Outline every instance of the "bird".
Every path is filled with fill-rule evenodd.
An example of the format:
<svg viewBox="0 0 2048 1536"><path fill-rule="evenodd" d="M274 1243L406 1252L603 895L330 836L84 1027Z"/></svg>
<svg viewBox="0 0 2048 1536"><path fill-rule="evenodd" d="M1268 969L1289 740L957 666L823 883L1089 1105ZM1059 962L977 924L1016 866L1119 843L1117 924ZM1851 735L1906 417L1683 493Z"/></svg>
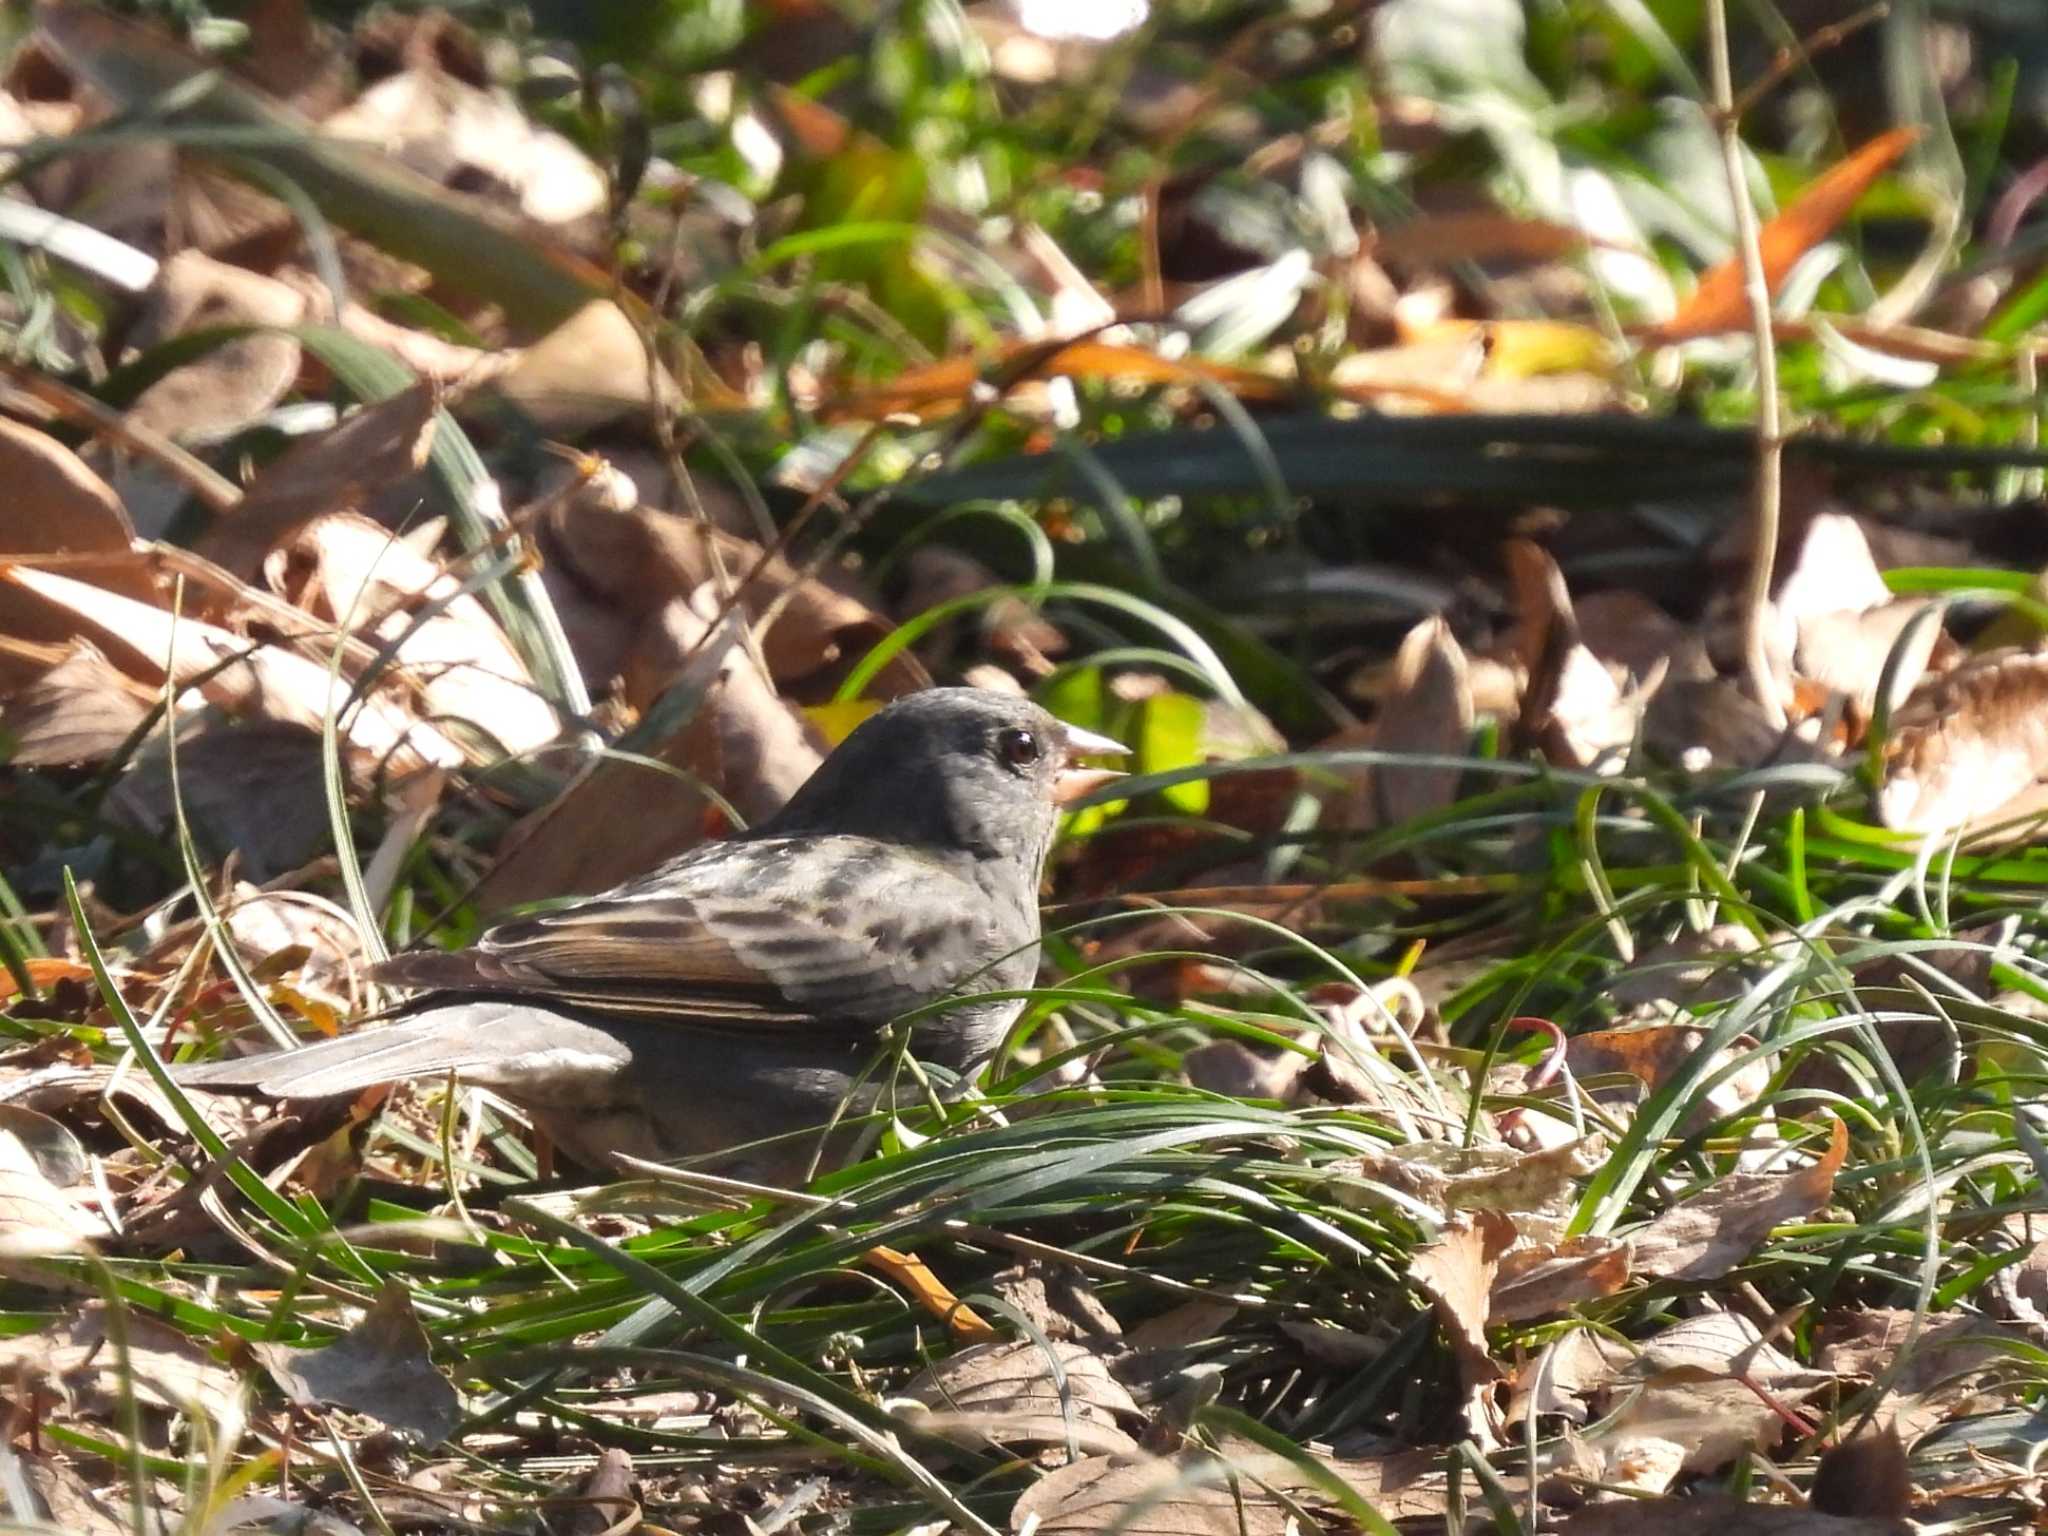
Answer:
<svg viewBox="0 0 2048 1536"><path fill-rule="evenodd" d="M909 1025L907 1052L964 1078L988 1061L1023 1008L1023 998L988 996L1030 987L1038 970L1040 877L1063 805L1123 775L1078 759L1127 753L1118 742L1060 721L1033 701L989 690L949 686L905 694L862 721L774 816L589 898L490 927L466 950L410 950L371 969L375 981L416 990L383 1024L303 1047L182 1067L184 1086L315 1100L448 1072L520 1106L560 1152L592 1171L684 1159L729 1176L782 1185L838 1154L812 1132L876 1102L892 1020L956 995L959 1005L920 1015Z"/></svg>

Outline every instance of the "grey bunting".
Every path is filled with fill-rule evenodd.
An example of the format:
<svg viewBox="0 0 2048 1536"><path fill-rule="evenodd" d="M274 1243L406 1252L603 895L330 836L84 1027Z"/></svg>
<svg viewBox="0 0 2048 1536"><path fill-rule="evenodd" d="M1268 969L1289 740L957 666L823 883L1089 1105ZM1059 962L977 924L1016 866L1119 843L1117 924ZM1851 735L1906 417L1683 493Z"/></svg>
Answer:
<svg viewBox="0 0 2048 1536"><path fill-rule="evenodd" d="M522 1107L562 1151L595 1170L619 1154L657 1161L741 1149L715 1166L737 1176L785 1182L810 1164L819 1144L810 1136L750 1150L749 1144L827 1125L845 1104L858 1113L875 1092L863 1086L891 1020L957 994L970 999L923 1016L910 1028L909 1054L964 1075L989 1058L1023 1005L971 994L1020 990L1034 981L1040 931L1037 886L1062 804L1119 775L1077 763L1081 756L1123 754L1120 744L1062 723L1033 703L989 691L945 687L901 697L862 723L773 818L731 839L700 846L643 876L558 910L501 923L462 952L406 952L374 968L375 980L417 992L387 1023L305 1047L181 1069L186 1085L309 1100L452 1071Z"/></svg>

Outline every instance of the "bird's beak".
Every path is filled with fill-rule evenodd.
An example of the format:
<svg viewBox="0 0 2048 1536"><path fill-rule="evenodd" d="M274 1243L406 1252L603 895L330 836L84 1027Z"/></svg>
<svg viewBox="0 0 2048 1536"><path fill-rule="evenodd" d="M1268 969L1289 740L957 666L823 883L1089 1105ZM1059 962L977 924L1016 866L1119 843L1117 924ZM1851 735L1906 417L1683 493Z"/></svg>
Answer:
<svg viewBox="0 0 2048 1536"><path fill-rule="evenodd" d="M1056 804L1065 805L1125 775L1115 770L1074 766L1073 759L1085 755L1128 756L1130 750L1122 744L1104 736L1066 724L1065 729L1065 759L1053 778L1052 798Z"/></svg>

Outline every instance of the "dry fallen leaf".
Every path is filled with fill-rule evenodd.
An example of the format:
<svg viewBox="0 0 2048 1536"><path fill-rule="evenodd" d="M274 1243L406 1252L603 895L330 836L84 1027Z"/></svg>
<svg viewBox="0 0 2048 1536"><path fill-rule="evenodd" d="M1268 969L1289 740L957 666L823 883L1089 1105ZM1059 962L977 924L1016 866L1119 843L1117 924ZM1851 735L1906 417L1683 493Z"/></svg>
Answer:
<svg viewBox="0 0 2048 1536"><path fill-rule="evenodd" d="M1583 1234L1553 1243L1539 1241L1513 1247L1502 1255L1490 1294L1488 1313L1490 1322L1511 1323L1556 1314L1584 1302L1620 1292L1631 1278L1631 1251L1626 1241Z"/></svg>
<svg viewBox="0 0 2048 1536"><path fill-rule="evenodd" d="M1925 681L1896 713L1886 745L1885 780L1877 795L1880 819L1890 828L1921 833L1951 832L1972 823L1996 820L2001 810L2048 774L2048 655L2001 650L1984 654Z"/></svg>
<svg viewBox="0 0 2048 1536"><path fill-rule="evenodd" d="M1627 1499L1582 1508L1545 1527L1560 1536L1640 1536L1647 1531L1659 1536L1911 1536L1912 1525L1897 1519L1840 1517L1808 1509L1739 1502L1719 1495L1689 1498Z"/></svg>
<svg viewBox="0 0 2048 1536"><path fill-rule="evenodd" d="M1403 640L1393 663L1392 685L1371 728L1370 745L1381 751L1428 756L1461 756L1468 748L1475 718L1465 653L1440 615L1416 625ZM1396 767L1377 765L1366 771L1363 788L1364 826L1392 826L1444 808L1454 801L1461 771L1455 767L1420 764Z"/></svg>
<svg viewBox="0 0 2048 1536"><path fill-rule="evenodd" d="M758 638L773 681L787 684L834 671L894 627L880 612L815 575L800 571L779 553L767 555L753 542L684 517L641 506L625 506L591 495L564 500L544 525L544 550L582 589L644 625L677 599L689 600L709 582L716 593L722 580L736 586L739 606L756 625L774 619ZM921 666L900 654L876 681L870 693L883 699L928 682Z"/></svg>
<svg viewBox="0 0 2048 1536"><path fill-rule="evenodd" d="M262 327L257 333L231 340L168 372L145 389L126 413L130 422L177 441L208 445L240 432L279 403L298 376L301 358L300 342L282 331L304 320L307 301L287 283L217 261L194 248L178 252L163 263L145 311L128 341L143 351L192 331L234 326Z"/></svg>
<svg viewBox="0 0 2048 1536"><path fill-rule="evenodd" d="M429 1448L443 1442L461 1420L461 1401L445 1376L431 1364L429 1339L415 1316L406 1286L395 1280L387 1282L361 1320L337 1341L315 1350L258 1342L249 1347L292 1401L305 1406L331 1404L370 1416L391 1427L417 1434Z"/></svg>
<svg viewBox="0 0 2048 1536"><path fill-rule="evenodd" d="M440 401L439 389L423 382L379 402L358 408L330 429L303 438L256 474L233 511L216 519L195 548L242 580L254 580L267 554L323 515L347 509L359 511L368 497L423 466L430 450Z"/></svg>
<svg viewBox="0 0 2048 1536"><path fill-rule="evenodd" d="M552 804L532 814L502 844L499 860L477 891L477 900L486 911L548 896L599 891L692 847L707 835L712 805L696 786L708 786L725 795L751 824L774 812L823 759L816 735L773 689L738 638L739 616L729 615L716 636L704 613L717 611L707 588L694 608L686 597L670 603L649 621L641 655L650 705L672 686L678 696L694 696L694 709L680 723L653 722L658 732L647 753L679 772L673 776L639 763L608 759L596 764Z"/></svg>
<svg viewBox="0 0 2048 1536"><path fill-rule="evenodd" d="M288 550L274 551L265 566L274 588L296 592L301 607L396 646L394 673L417 687L427 714L483 761L531 752L557 739L562 729L560 717L535 685L523 661L477 594L462 591L459 580L364 516L343 512L322 516L301 531Z"/></svg>
<svg viewBox="0 0 2048 1536"><path fill-rule="evenodd" d="M936 1432L982 1444L1062 1446L1072 1440L1086 1455L1128 1454L1138 1445L1117 1423L1138 1421L1142 1414L1127 1390L1111 1377L1102 1358L1086 1345L1070 1342L1051 1343L1052 1359L1035 1340L980 1343L961 1349L913 1379L905 1388L906 1395L933 1411L918 1422Z"/></svg>
<svg viewBox="0 0 2048 1536"><path fill-rule="evenodd" d="M1846 1123L1836 1119L1827 1151L1814 1163L1788 1174L1739 1172L1720 1177L1697 1194L1668 1209L1643 1226L1625 1234L1633 1249L1635 1270L1643 1276L1697 1282L1717 1278L1744 1262L1774 1227L1808 1218L1828 1202L1848 1148Z"/></svg>
<svg viewBox="0 0 2048 1536"><path fill-rule="evenodd" d="M75 639L62 648L36 647L0 640L0 653L12 661L31 655L56 657L42 672L0 700L0 728L7 736L9 762L26 767L76 766L101 763L112 756L146 720L159 701L155 693L116 667L92 643Z"/></svg>
<svg viewBox="0 0 2048 1536"><path fill-rule="evenodd" d="M1709 1312L1682 1321L1643 1342L1638 1355L1615 1373L1606 1392L1623 1405L1611 1411L1606 1433L1590 1442L1605 1460L1604 1480L1652 1492L1663 1491L1684 1473L1721 1467L1745 1448L1772 1445L1788 1427L1778 1411L1835 1382L1833 1373L1805 1368L1764 1341L1756 1325L1737 1313Z"/></svg>
<svg viewBox="0 0 2048 1536"><path fill-rule="evenodd" d="M1849 1378L1875 1378L1896 1368L1881 1413L1908 1445L1948 1419L1971 1410L1973 1404L1997 1379L1999 1363L2030 1354L2035 1347L2029 1331L1971 1313L1952 1311L1926 1314L1916 1332L1913 1313L1907 1309L1876 1308L1829 1314L1821 1320L1816 1358L1821 1367ZM1898 1366L1899 1353L1911 1347L1903 1366Z"/></svg>
<svg viewBox="0 0 2048 1536"><path fill-rule="evenodd" d="M104 1303L89 1302L68 1321L36 1333L19 1335L0 1341L0 1369L10 1380L24 1380L57 1395L79 1412L101 1418L112 1416L127 1391L148 1407L208 1417L224 1435L236 1434L245 1417L243 1390L235 1375L174 1328L133 1310L126 1311L119 1326L126 1343L118 1342Z"/></svg>
<svg viewBox="0 0 2048 1536"><path fill-rule="evenodd" d="M194 683L203 697L222 708L319 731L328 708L331 681L327 668L275 645L255 645L218 626L190 617L175 619L169 611L57 573L0 560L0 581L29 592L73 617L86 638L129 671L160 682L168 672L181 683ZM401 769L428 763L453 767L464 759L459 749L433 726L409 718L393 701L373 693L348 718L346 738L350 746L372 762L394 761ZM335 708L345 699L345 688L333 690Z"/></svg>
<svg viewBox="0 0 2048 1536"><path fill-rule="evenodd" d="M1088 1456L1051 1471L1025 1491L1011 1508L1011 1531L1031 1529L1049 1536L1290 1536L1301 1528L1294 1506L1343 1529L1343 1518L1328 1494L1292 1462L1239 1442L1231 1442L1223 1459L1193 1451L1165 1459L1139 1456ZM1441 1520L1447 1503L1438 1454L1423 1450L1370 1458L1315 1458L1389 1519Z"/></svg>
<svg viewBox="0 0 2048 1536"><path fill-rule="evenodd" d="M1795 199L1758 231L1767 288L1774 294L1795 263L1835 229L1874 182L1920 137L1920 129L1908 126L1878 135L1809 184ZM1741 258L1736 254L1704 273L1694 293L1681 303L1676 314L1650 332L1655 339L1668 342L1747 328L1751 322Z"/></svg>
<svg viewBox="0 0 2048 1536"><path fill-rule="evenodd" d="M1578 1079L1622 1074L1635 1082L1593 1090L1593 1101L1618 1112L1633 1108L1659 1089L1695 1057L1708 1032L1695 1026L1655 1024L1594 1031L1572 1036L1566 1046L1565 1064ZM1770 1085L1771 1067L1768 1059L1756 1059L1736 1070L1699 1096L1680 1125L1683 1134L1692 1134L1745 1108ZM1732 1067L1739 1053L1756 1049L1754 1039L1740 1037L1716 1055L1713 1071Z"/></svg>

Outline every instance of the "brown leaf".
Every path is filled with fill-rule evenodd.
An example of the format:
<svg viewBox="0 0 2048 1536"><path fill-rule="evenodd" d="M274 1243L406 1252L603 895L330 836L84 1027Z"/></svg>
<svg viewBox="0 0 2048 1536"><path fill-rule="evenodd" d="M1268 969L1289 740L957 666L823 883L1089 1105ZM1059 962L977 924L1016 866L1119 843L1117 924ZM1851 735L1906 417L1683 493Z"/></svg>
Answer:
<svg viewBox="0 0 2048 1536"><path fill-rule="evenodd" d="M1184 1053L1181 1069L1192 1087L1236 1098L1284 1100L1309 1067L1307 1059L1293 1052L1269 1054L1256 1051L1238 1040L1211 1041Z"/></svg>
<svg viewBox="0 0 2048 1536"><path fill-rule="evenodd" d="M1817 1162L1789 1174L1732 1173L1627 1235L1633 1249L1636 1271L1646 1276L1697 1282L1717 1278L1743 1263L1776 1226L1806 1218L1826 1204L1848 1149L1846 1123L1836 1120L1827 1151Z"/></svg>
<svg viewBox="0 0 2048 1536"><path fill-rule="evenodd" d="M827 419L878 420L904 412L930 419L963 409L983 382L1012 383L1019 380L1062 376L1157 385L1206 382L1218 384L1244 399L1271 400L1286 398L1294 388L1288 379L1196 358L1170 359L1144 348L1092 340L1059 343L1012 341L1003 344L993 357L959 356L905 370L883 388L846 395L823 403L819 413Z"/></svg>
<svg viewBox="0 0 2048 1536"><path fill-rule="evenodd" d="M1522 738L1539 746L1550 759L1573 767L1620 771L1626 749L1635 740L1647 708L1662 682L1669 663L1627 688L1582 640L1576 613L1562 573L1548 552L1529 540L1515 539L1504 546L1517 612L1515 647L1527 675L1518 730Z"/></svg>
<svg viewBox="0 0 2048 1536"><path fill-rule="evenodd" d="M1168 1458L1089 1456L1048 1473L1021 1495L1010 1512L1010 1530L1021 1531L1035 1521L1035 1531L1056 1536L1287 1536L1301 1527L1290 1505L1305 1507L1315 1518L1343 1523L1329 1496L1290 1461L1241 1442L1229 1443L1224 1461L1195 1451ZM1389 1519L1442 1519L1446 1496L1437 1453L1424 1450L1370 1458L1315 1458Z"/></svg>
<svg viewBox="0 0 2048 1536"><path fill-rule="evenodd" d="M460 1400L447 1379L430 1361L430 1341L414 1314L408 1291L401 1281L388 1280L363 1318L337 1341L315 1350L258 1342L249 1347L290 1399L303 1407L330 1404L368 1415L393 1428L417 1434L428 1447L442 1443L461 1420Z"/></svg>
<svg viewBox="0 0 2048 1536"><path fill-rule="evenodd" d="M276 405L298 377L301 353L297 340L276 330L297 325L306 317L306 299L286 283L213 260L200 251L187 249L165 260L143 316L129 342L144 350L192 331L232 325L274 328L228 342L162 376L142 392L127 413L127 420L177 441L199 444L217 442L242 430Z"/></svg>
<svg viewBox="0 0 2048 1536"><path fill-rule="evenodd" d="M1502 1256L1489 1299L1489 1320L1498 1324L1524 1321L1564 1311L1582 1302L1617 1293L1627 1285L1631 1274L1630 1249L1623 1241L1587 1235L1568 1238L1558 1243L1536 1243L1512 1248Z"/></svg>
<svg viewBox="0 0 2048 1536"><path fill-rule="evenodd" d="M1467 677L1466 656L1441 615L1416 625L1403 640L1395 658L1391 690L1372 726L1371 745L1382 751L1431 756L1459 756L1469 748L1475 712ZM1373 766L1366 777L1368 819L1363 825L1392 826L1441 809L1454 802L1461 771L1455 767L1420 765L1408 767Z"/></svg>
<svg viewBox="0 0 2048 1536"><path fill-rule="evenodd" d="M41 674L0 702L0 727L9 739L8 762L27 767L75 766L100 763L110 757L146 719L157 701L152 691L115 667L89 642L74 639ZM29 654L49 655L51 647L25 647L16 642L0 641L0 651L12 659Z"/></svg>
<svg viewBox="0 0 2048 1536"><path fill-rule="evenodd" d="M710 805L694 786L707 784L725 794L751 823L775 811L823 759L814 732L778 697L738 640L736 618L728 618L716 640L701 645L712 626L683 598L653 616L642 664L649 675L643 688L650 700L689 675L707 679L689 718L658 735L648 754L689 776L680 780L636 763L607 759L515 829L476 895L485 911L543 897L599 891L693 846L707 834Z"/></svg>
<svg viewBox="0 0 2048 1536"><path fill-rule="evenodd" d="M225 1429L243 1423L242 1393L235 1375L170 1326L130 1309L119 1325L127 1347L117 1344L104 1304L92 1301L66 1322L32 1334L18 1335L0 1342L0 1370L10 1379L25 1379L73 1404L78 1411L100 1417L112 1415L126 1391L148 1407L207 1417Z"/></svg>
<svg viewBox="0 0 2048 1536"><path fill-rule="evenodd" d="M66 573L143 601L153 600L156 586L132 553L134 532L118 497L93 470L56 439L19 423L0 418L0 475L10 490L0 510L0 556L54 556ZM65 646L72 638L71 624L32 596L0 588L0 636L32 646ZM0 685L18 684L41 672L54 657L32 651L0 653Z"/></svg>
<svg viewBox="0 0 2048 1536"><path fill-rule="evenodd" d="M1577 228L1485 209L1453 212L1425 212L1376 232L1373 254L1383 261L1429 266L1495 261L1548 262L1577 254L1587 248L1588 236Z"/></svg>
<svg viewBox="0 0 2048 1536"><path fill-rule="evenodd" d="M1647 1531L1662 1536L1909 1536L1914 1527L1901 1520L1878 1518L1848 1518L1800 1508L1744 1503L1720 1496L1686 1498L1630 1499L1587 1506L1546 1527L1561 1536L1640 1536Z"/></svg>
<svg viewBox="0 0 2048 1536"><path fill-rule="evenodd" d="M496 389L530 418L541 433L551 437L572 437L619 417L656 408L674 409L683 398L680 388L622 309L610 300L594 300L524 350L496 382Z"/></svg>
<svg viewBox="0 0 2048 1536"><path fill-rule="evenodd" d="M322 516L303 529L288 551L273 551L265 567L276 589L296 588L300 607L397 645L394 674L414 685L425 703L422 713L454 729L459 723L480 760L530 752L555 740L561 732L561 719L533 682L524 662L479 597L462 591L457 578L367 518L347 512ZM289 579L302 576L304 588Z"/></svg>
<svg viewBox="0 0 2048 1536"><path fill-rule="evenodd" d="M237 854L243 875L266 882L302 865L328 844L332 834L326 807L322 740L316 731L292 721L230 718L213 709L180 720L177 745L179 778L185 815L202 855L215 860ZM158 731L108 796L107 809L117 824L138 828L154 837L168 836L175 822L166 738Z"/></svg>
<svg viewBox="0 0 2048 1536"><path fill-rule="evenodd" d="M1503 1213L1482 1210L1453 1222L1438 1239L1416 1250L1409 1268L1409 1282L1431 1299L1445 1332L1457 1354L1467 1381L1496 1377L1501 1371L1490 1355L1485 1336L1491 1297L1501 1260L1515 1236L1514 1222Z"/></svg>
<svg viewBox="0 0 2048 1536"><path fill-rule="evenodd" d="M837 669L893 627L880 612L775 554L765 559L760 545L687 518L640 506L621 506L589 496L566 501L545 523L546 551L587 591L645 623L678 599L690 600L702 586L724 577L739 586L739 605L752 622L774 621L758 638L770 674L777 683L798 681ZM900 655L875 685L876 696L887 697L927 681L916 663Z"/></svg>
<svg viewBox="0 0 2048 1536"><path fill-rule="evenodd" d="M906 1394L934 1411L923 1423L948 1436L961 1435L977 1443L1061 1446L1071 1437L1089 1454L1135 1452L1137 1443L1117 1425L1119 1420L1134 1421L1141 1417L1136 1402L1112 1377L1098 1353L1080 1343L1050 1343L1059 1371L1036 1341L981 1343L959 1350L913 1379L905 1388Z"/></svg>
<svg viewBox="0 0 2048 1536"><path fill-rule="evenodd" d="M1923 833L1950 831L1977 822L1996 819L2000 810L2048 773L2048 655L2003 651L1987 653L1923 682L1895 717L1886 748L1886 776L1877 798L1880 817L1887 827Z"/></svg>
<svg viewBox="0 0 2048 1536"><path fill-rule="evenodd" d="M1340 1179L1334 1192L1346 1204L1369 1205L1386 1197L1354 1185L1353 1180L1385 1186L1429 1207L1444 1219L1459 1211L1497 1211L1508 1215L1561 1212L1576 1180L1595 1168L1605 1152L1605 1138L1595 1135L1532 1153L1508 1149L1424 1144L1338 1161L1329 1170Z"/></svg>
<svg viewBox="0 0 2048 1536"><path fill-rule="evenodd" d="M1831 1314L1822 1319L1816 1358L1821 1367L1848 1377L1873 1378L1893 1370L1903 1349L1911 1352L1893 1376L1882 1411L1908 1445L1951 1417L1964 1412L1994 1382L1996 1366L2012 1357L2010 1346L2033 1347L2027 1332L1972 1313L1952 1312L1927 1314L1916 1334L1910 1310L1880 1308Z"/></svg>
<svg viewBox="0 0 2048 1536"><path fill-rule="evenodd" d="M1595 1090L1594 1101L1614 1109L1633 1108L1659 1089L1695 1057L1707 1031L1691 1025L1648 1025L1586 1032L1568 1039L1565 1064L1577 1078L1622 1074L1635 1080L1635 1084ZM1688 1135L1745 1108L1769 1086L1772 1072L1768 1061L1757 1061L1735 1071L1698 1099L1680 1125ZM1755 1048L1754 1040L1742 1036L1716 1056L1714 1071L1733 1065L1736 1051Z"/></svg>
<svg viewBox="0 0 2048 1536"><path fill-rule="evenodd" d="M1767 287L1773 295L1798 259L1824 239L1844 220L1864 193L1920 136L1919 128L1906 126L1878 135L1815 180L1759 231L1759 244ZM1751 321L1741 257L1739 252L1703 274L1698 287L1671 318L1654 329L1654 338L1667 342L1749 328Z"/></svg>
<svg viewBox="0 0 2048 1536"><path fill-rule="evenodd" d="M421 383L377 403L358 408L329 430L304 437L255 475L234 511L215 520L197 546L199 552L243 580L253 580L270 550L290 542L302 528L328 513L360 508L369 496L415 471L427 462L441 395L432 383Z"/></svg>

